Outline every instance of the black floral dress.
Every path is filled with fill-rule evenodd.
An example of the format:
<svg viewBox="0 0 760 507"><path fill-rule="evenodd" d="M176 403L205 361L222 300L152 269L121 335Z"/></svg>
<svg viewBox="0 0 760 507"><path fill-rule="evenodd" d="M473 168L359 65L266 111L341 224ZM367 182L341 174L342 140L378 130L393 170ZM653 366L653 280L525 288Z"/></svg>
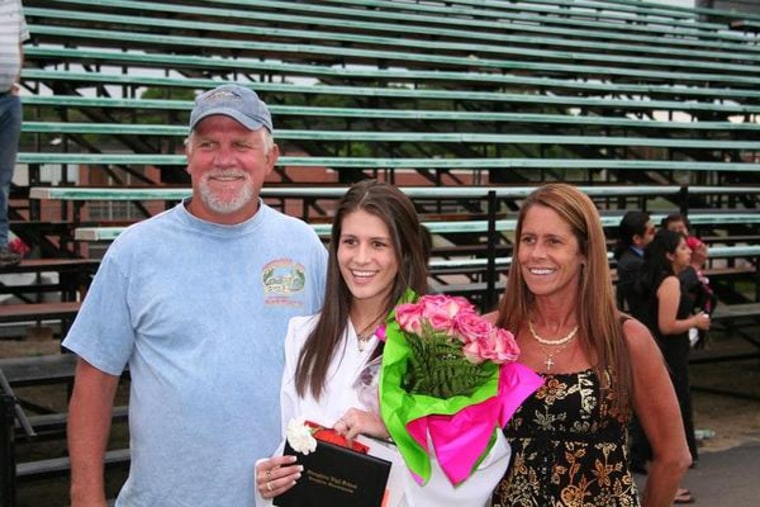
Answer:
<svg viewBox="0 0 760 507"><path fill-rule="evenodd" d="M579 373L563 374L544 374L545 384L523 403L504 430L512 449L512 460L505 476L494 491L493 507L513 506L532 507L555 507L640 506L637 489L628 466L626 425L628 421L617 412L614 406L615 393L608 389L604 398L600 399L600 381L594 370L587 370Z"/></svg>

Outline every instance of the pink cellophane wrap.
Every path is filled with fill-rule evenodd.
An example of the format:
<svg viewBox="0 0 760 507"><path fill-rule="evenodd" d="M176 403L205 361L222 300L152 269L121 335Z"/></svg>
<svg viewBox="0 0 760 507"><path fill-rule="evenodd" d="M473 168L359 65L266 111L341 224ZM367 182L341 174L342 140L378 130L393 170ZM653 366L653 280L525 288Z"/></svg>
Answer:
<svg viewBox="0 0 760 507"><path fill-rule="evenodd" d="M522 402L543 384L543 379L527 366L512 362L501 365L500 369L498 394L480 403L468 406L452 415L433 414L410 421L405 428L419 445L428 450L428 434L433 446L440 466L452 484L457 485L469 477L479 460L487 451L496 430L504 427ZM415 478L420 485L424 482L422 478L415 474Z"/></svg>

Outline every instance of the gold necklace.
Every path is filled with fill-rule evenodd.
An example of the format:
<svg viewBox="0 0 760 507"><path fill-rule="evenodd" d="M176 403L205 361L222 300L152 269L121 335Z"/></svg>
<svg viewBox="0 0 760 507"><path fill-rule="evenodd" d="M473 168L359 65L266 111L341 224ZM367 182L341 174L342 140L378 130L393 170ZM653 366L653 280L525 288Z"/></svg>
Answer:
<svg viewBox="0 0 760 507"><path fill-rule="evenodd" d="M540 342L539 346L541 350L546 357L544 361L545 368L545 372L547 373L551 372L552 367L556 364L554 357L567 348L570 344L570 342L566 342L558 348L551 352L548 352Z"/></svg>
<svg viewBox="0 0 760 507"><path fill-rule="evenodd" d="M556 340L548 340L538 335L534 328L531 320L529 318L528 323L528 327L529 331L534 339L540 344L550 346L560 346L569 343L575 336L579 328L578 324L565 336L563 338Z"/></svg>

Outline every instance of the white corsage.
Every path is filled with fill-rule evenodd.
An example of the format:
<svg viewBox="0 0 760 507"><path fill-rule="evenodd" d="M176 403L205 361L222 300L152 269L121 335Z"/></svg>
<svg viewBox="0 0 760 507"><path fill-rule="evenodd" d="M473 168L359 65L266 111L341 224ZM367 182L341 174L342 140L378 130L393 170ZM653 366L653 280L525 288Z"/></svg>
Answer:
<svg viewBox="0 0 760 507"><path fill-rule="evenodd" d="M305 420L302 418L295 418L297 419L292 419L288 422L286 434L287 441L292 449L295 451L305 455L315 451L317 446L317 441L314 437L311 429L305 424Z"/></svg>

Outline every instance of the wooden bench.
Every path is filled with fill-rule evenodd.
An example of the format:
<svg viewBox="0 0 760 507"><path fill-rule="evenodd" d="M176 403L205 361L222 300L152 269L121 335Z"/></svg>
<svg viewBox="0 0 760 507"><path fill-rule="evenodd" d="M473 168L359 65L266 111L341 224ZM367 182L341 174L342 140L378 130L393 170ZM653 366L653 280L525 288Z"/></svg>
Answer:
<svg viewBox="0 0 760 507"><path fill-rule="evenodd" d="M15 434L25 439L18 441L31 444L43 438L61 438L65 433L67 413L56 412L27 415L21 407L24 403L16 398L13 388L71 382L74 377L77 358L74 354L55 354L51 355L0 359L0 383L2 383L2 393L16 400L14 408L15 417L4 417L3 433L9 435ZM70 461L68 457L54 457L16 463L15 455L3 455L0 459L0 468L15 466L15 473L12 484L5 483L2 487L15 490L15 481L28 481L67 473L70 469ZM129 463L129 449L119 449L106 452L105 462L107 467L123 466ZM112 422L125 422L128 417L128 406L115 406L112 412Z"/></svg>
<svg viewBox="0 0 760 507"><path fill-rule="evenodd" d="M70 473L70 460L67 456L66 457L51 458L16 464L16 476L19 481L26 481L36 479L40 479L52 476L66 474ZM108 468L112 468L118 466L128 466L130 462L130 453L129 449L118 449L106 451L104 464Z"/></svg>
<svg viewBox="0 0 760 507"><path fill-rule="evenodd" d="M568 8L558 15L542 5L442 4L352 1L348 4L225 2L224 8L116 0L105 9L93 0L68 0L61 9L56 3L37 2L28 10L36 45L27 49L29 68L22 79L30 88L69 89L72 96L81 88L95 85L101 90L121 87L123 98L139 94L146 82L170 93L210 87L218 79L139 77L131 68L167 69L166 75L257 75L254 86L284 120L283 140L316 156L339 152L334 144L322 149L320 141L350 145L345 157L282 158L280 168L303 161L310 167L381 169L412 168L422 171L436 168L497 169L505 167L527 169L533 164L560 172L571 169L630 169L756 171L753 163L725 162L718 150L752 151L750 131L758 131L756 121L728 121L731 116L750 118L757 113L759 53L753 39L686 16L630 12L608 18L604 9ZM169 100L152 103L164 107L165 119L152 126L106 119L110 113L96 109L90 114L111 126L99 127L120 142L151 150L143 136L158 132L170 145L177 146L180 104ZM123 155L21 154L19 160L38 165L42 162L129 165L183 165L184 157L164 153L151 157ZM55 126L45 125L50 117L44 114L24 122L30 133L51 134L56 129L87 151L79 133L97 132L64 116ZM535 142L559 146L556 160L511 154L514 143L527 144L527 154L540 151ZM312 117L326 117L333 130L309 131L293 117L300 111ZM406 159L403 154L433 152L404 147L409 142L435 144L437 160ZM652 112L686 113L695 122L639 121ZM103 108L120 107L117 101L63 97L82 107ZM366 142L377 143L379 159L351 159ZM442 129L409 127L435 121L446 121L464 133L444 133ZM335 97L339 103L357 107L313 108L308 104ZM353 135L352 125L383 122L384 128L365 127ZM270 23L277 23L278 37L266 39ZM96 70L92 73L73 71L79 63ZM640 156L660 156L664 160L639 162ZM135 108L140 100L122 100L123 107ZM473 154L493 152L491 159L476 159ZM55 97L36 96L54 108ZM540 128L541 123L556 125L556 129ZM573 166L564 163L578 153ZM734 160L750 160L738 152ZM666 150L636 150L657 146ZM630 131L643 137L625 137ZM126 151L144 151L129 145ZM688 136L686 128L700 131Z"/></svg>
<svg viewBox="0 0 760 507"><path fill-rule="evenodd" d="M62 301L60 302L24 303L0 305L0 323L38 323L46 321L59 322L61 325L61 334L64 335L80 308L82 302L76 301Z"/></svg>
<svg viewBox="0 0 760 507"><path fill-rule="evenodd" d="M376 48L369 49L353 46L336 46L329 44L311 42L318 34L310 39L283 43L270 41L262 42L235 37L205 38L181 35L138 32L128 29L138 23L130 24L128 16L122 16L123 24L112 23L110 30L93 29L86 23L79 26L55 26L49 17L45 25L34 19L30 24L30 31L36 35L44 35L51 39L87 46L92 39L108 46L137 47L153 46L168 51L181 51L188 47L203 47L222 52L234 49L239 54L263 54L269 59L286 58L297 49L300 56L309 55L313 58L340 58L342 62L363 59L381 59L410 67L422 68L440 65L457 65L466 68L474 64L467 56L453 56L444 50L439 52L425 52L426 47L410 48L409 44L394 51ZM702 79L720 82L752 83L752 66L734 63L692 59L675 59L660 54L660 58L591 52L580 54L534 47L512 47L505 45L498 48L512 59L497 59L502 54L486 55L482 50L475 64L478 68L510 69L516 71L581 72L593 75L614 76L635 76L640 78L667 77L676 80L699 80L697 76L702 75ZM48 11L64 19L73 12ZM541 17L544 24L551 23L554 18ZM175 59L174 64L187 64L188 60ZM224 62L212 62L209 67L224 65ZM567 23L585 24L585 21L572 20ZM689 71L675 72L673 68L685 68ZM90 14L93 23L98 21L96 14ZM87 52L89 56L75 57L91 59L94 53ZM746 38L735 36L736 41L745 42ZM526 55L534 56L532 61L523 60ZM389 45L398 45L397 39L389 41ZM28 16L42 11L29 10ZM710 74L706 72L719 72L722 68L725 73ZM129 58L137 59L135 55L124 54ZM467 20L477 25L479 20ZM165 24L169 26L173 20L167 20ZM103 14L100 21L107 21ZM747 51L749 59L754 55ZM256 64L246 62L246 66ZM485 22L487 27L493 23Z"/></svg>
<svg viewBox="0 0 760 507"><path fill-rule="evenodd" d="M0 358L0 369L11 386L17 387L66 382L73 380L77 358L75 354L59 354L11 358Z"/></svg>
<svg viewBox="0 0 760 507"><path fill-rule="evenodd" d="M30 407L37 411L48 412L47 408L17 399L13 388L53 384L73 381L76 359L72 354L57 354L55 355L11 358L0 358L0 393L13 398L16 420L15 424L10 424L10 428L2 431L11 431L15 426L19 426L28 437L36 437L36 431L29 418L23 409L21 405Z"/></svg>
<svg viewBox="0 0 760 507"><path fill-rule="evenodd" d="M192 191L190 188L154 187L137 188L111 187L30 187L29 198L78 201L95 200L179 200L190 195ZM399 188L412 199L450 200L461 199L486 199L491 191L498 198L509 198L518 199L526 197L538 186L494 186L445 187L431 186L403 186ZM670 185L641 185L636 187L615 185L581 185L576 188L593 197L616 197L677 196L682 191L681 187ZM339 187L321 186L302 187L298 186L278 187L266 186L261 189L261 196L265 198L313 198L340 199L350 187L344 186ZM747 193L760 192L760 187L727 187L720 190L729 193ZM699 187L689 187L688 192L702 193Z"/></svg>
<svg viewBox="0 0 760 507"><path fill-rule="evenodd" d="M31 46L24 52L34 59L64 59L71 62L89 62L96 63L117 62L161 68L172 67L191 70L205 67L213 71L245 69L249 72L274 72L285 75L294 73L297 67L287 61L296 50L302 58L307 55L316 60L352 62L385 60L401 66L416 68L443 66L467 69L474 67L487 70L568 75L581 73L600 77L648 79L661 82L669 80L680 83L711 81L717 83L752 86L760 83L753 75L752 65L722 63L727 72L720 73L719 63L686 60L629 57L627 61L618 55L601 55L582 58L561 52L544 51L533 48L504 48L505 52L522 50L526 52L544 54L547 58L537 61L480 57L475 61L464 56L451 56L434 53L341 47L324 44L302 44L202 38L179 35L138 33L115 29L103 30L81 27L71 27L30 24L32 34L83 46L75 50ZM87 42L92 40L101 41L109 40L111 47L118 42L123 47L155 46L164 50L145 55L136 51L118 53L87 49ZM222 52L234 47L238 54L247 55L230 60L198 56L174 55L174 51L201 47ZM411 78L446 79L461 73L451 71L434 78L430 71L413 69L414 75L405 75L389 67L386 72L374 72L375 76L407 80ZM325 65L309 69L298 67L300 73L315 76L337 76L338 70ZM498 74L472 72L470 76L459 75L459 80L502 81ZM270 54L275 58L282 57L281 62L256 60L255 54ZM357 69L351 71L356 75L368 75L368 71ZM568 58L575 58L575 63L554 63ZM577 61L590 60L598 65L579 63ZM615 61L617 66L603 66ZM637 60L640 65L633 64L631 60Z"/></svg>
<svg viewBox="0 0 760 507"><path fill-rule="evenodd" d="M692 225L710 225L715 226L733 224L760 224L760 213L736 213L720 215L708 214L690 215L689 220ZM461 233L486 233L489 229L488 220L464 220L466 221L442 222L422 222L432 234ZM75 239L82 241L112 241L123 231L125 227L78 227L75 231ZM617 227L622 217L621 212L600 217L603 227ZM516 219L497 220L495 226L497 231L514 231L516 226ZM329 236L331 224L310 224L319 236ZM711 257L720 257L722 252L735 247L720 247L716 246L711 248ZM655 213L651 215L653 221L660 221L666 215L661 213ZM754 251L750 248L747 252Z"/></svg>
<svg viewBox="0 0 760 507"><path fill-rule="evenodd" d="M65 432L68 419L68 413L49 413L47 414L35 415L27 416L28 425L33 429L35 438L48 437L61 437ZM121 405L113 408L112 413L112 422L126 422L128 419L128 406ZM26 431L21 421L17 420L15 425L15 429L18 434L24 434Z"/></svg>
<svg viewBox="0 0 760 507"><path fill-rule="evenodd" d="M736 304L727 305L719 304L711 316L713 324L712 330L721 329L730 334L740 337L755 347L753 351L723 354L718 356L712 355L697 356L690 358L690 363L695 364L751 360L760 358L760 338L757 329L760 324L760 302Z"/></svg>
<svg viewBox="0 0 760 507"><path fill-rule="evenodd" d="M467 92L430 89L406 90L402 88L359 88L355 90L350 87L303 87L292 84L267 85L267 83L248 83L260 93L275 92L295 94L303 93L329 95L363 96L378 95L382 97L440 100L453 100L499 104L510 103L518 105L526 104L563 107L594 108L640 111L676 110L694 114L699 113L750 114L758 110L758 106L698 101L681 102L656 98L646 100L568 95L544 95L517 93L500 93L477 91ZM93 77L81 72L61 71L40 71L24 70L21 77L49 79L53 81L94 82L109 84L150 82L148 78L108 76L104 77ZM460 72L448 72L410 71L404 73L404 79L432 80L446 78L451 81L460 82L463 88L470 82L482 81L509 86L512 80L509 76ZM65 61L78 55L78 50L29 48L26 52L41 59L57 58ZM196 87L198 80L176 80L163 82L175 88ZM105 60L118 57L119 53L95 52L90 56ZM315 74L337 74L337 72L315 66L312 70ZM155 56L153 66L171 65L171 58L165 61ZM389 71L373 71L388 79L396 77ZM206 61L199 59L194 66L213 65L214 59ZM230 67L249 63L230 60ZM363 77L361 71L355 70L357 80ZM286 75L289 68L285 66L281 71ZM214 86L213 82L206 81L207 86ZM745 93L740 98L747 98ZM716 89L715 95L721 93ZM131 62L120 62L125 65Z"/></svg>
<svg viewBox="0 0 760 507"><path fill-rule="evenodd" d="M63 301L74 301L83 298L91 278L99 265L98 259L85 259L49 258L47 259L23 259L19 265L4 267L0 272L0 294L12 294L26 302L40 302L43 293L58 293ZM1 276L7 274L20 274L22 273L30 273L35 275L35 282L14 283ZM53 273L57 274L57 279L44 284L41 283L44 273Z"/></svg>
<svg viewBox="0 0 760 507"><path fill-rule="evenodd" d="M571 135L538 135L475 133L462 132L446 133L431 132L387 131L382 132L334 130L327 131L313 130L297 130L277 129L277 139L281 141L295 140L302 141L307 140L325 142L384 142L447 143L543 145L616 146L696 149L749 150L757 147L757 141L712 139L688 139L677 137L658 138L654 137L614 136L588 135L583 136ZM21 132L32 133L76 134L105 134L113 136L130 135L187 137L187 127L178 125L83 123L46 121L44 122L24 121ZM752 129L760 131L760 125L749 125ZM760 106L756 112L760 114Z"/></svg>
<svg viewBox="0 0 760 507"><path fill-rule="evenodd" d="M519 124L528 124L597 127L621 127L629 129L657 129L661 131L675 130L699 131L704 130L739 131L760 129L756 124L709 121L697 122L674 121L665 123L655 120L580 115L494 112L479 112L448 110L424 110L369 108L351 108L275 105L270 106L271 114L276 118L292 116L307 116L331 118L360 118L457 122L485 122ZM34 95L23 99L25 105L75 109L92 108L115 109L146 109L168 111L190 111L193 105L191 101L148 99L120 99L108 97L84 97L72 95L38 96ZM31 132L41 130L48 131L52 129L33 124L26 127Z"/></svg>
<svg viewBox="0 0 760 507"><path fill-rule="evenodd" d="M753 20L734 20L729 23L730 29L745 32L760 33L760 19Z"/></svg>
<svg viewBox="0 0 760 507"><path fill-rule="evenodd" d="M72 201L79 204L88 201L139 201L160 200L177 201L191 194L191 188L162 187L32 187L29 191L30 199ZM696 186L682 187L667 185L639 185L634 187L615 185L579 185L577 188L596 200L604 201L619 198L635 199L645 204L647 200L659 197L682 200L686 200L692 195L751 195L760 194L760 187L753 186L733 187ZM536 186L494 186L447 187L429 186L425 187L405 186L399 188L417 203L428 201L439 203L446 201L454 203L465 200L476 200L486 205L491 192L497 199L518 200L525 197L537 188ZM273 199L284 199L313 200L322 199L337 200L344 195L349 187L311 186L265 186L261 191L261 197ZM743 221L747 214L741 214L737 220ZM620 216L620 211L615 211L613 216ZM729 240L732 236L724 237ZM661 218L661 214L655 217Z"/></svg>
<svg viewBox="0 0 760 507"><path fill-rule="evenodd" d="M738 321L744 321L748 320L756 324L760 324L760 301L753 303L738 304L724 305L718 305L711 317L713 322L722 322L731 327L735 327ZM760 340L755 343L760 347Z"/></svg>
<svg viewBox="0 0 760 507"><path fill-rule="evenodd" d="M510 2L488 3L488 10L483 10L477 0L456 0L445 2L445 5L436 5L397 3L386 3L389 9L378 12L378 16L400 21L405 17L413 17L418 11L447 18L453 23L459 22L463 26L467 26L461 16L473 16L484 18L483 27L493 18L503 22L500 26L540 25L545 28L570 29L582 30L593 34L598 31L600 38L611 26L618 27L618 34L634 38L640 34L668 34L676 37L680 34L703 38L708 42L714 39L723 40L734 40L738 38L723 35L725 24L695 20L688 12L678 11L665 5L607 0L602 8L598 5L581 5L574 1L544 0L537 2L521 2L517 4ZM371 0L356 0L367 7L378 5Z"/></svg>
<svg viewBox="0 0 760 507"><path fill-rule="evenodd" d="M560 79L550 77L510 76L512 84L543 89L564 90L604 95L623 93L657 96L656 105L666 110L677 102L663 101L661 97L675 97L708 98L721 95L726 98L749 99L758 97L760 91L743 89L674 87L661 84L641 85L629 83L616 83L612 84ZM319 87L271 82L256 82L255 87L258 93L287 93L311 95L321 94L360 97L376 96L390 98L416 98L421 96L433 99L499 103L508 100L526 101L525 97L515 93L507 94L483 91L466 92L454 90L409 90L402 88L359 86L343 86ZM187 78L181 79L135 74L105 74L53 69L40 69L24 68L21 75L25 80L43 83L67 83L73 86L83 85L159 86L180 89L188 88L209 89L219 84L216 80L199 78ZM702 110L717 111L737 110L736 105L727 110L725 105L695 100L696 104L682 103L682 107L690 111ZM40 97L32 100L44 105L54 105L54 96L47 98ZM553 103L562 99L540 95ZM133 102L127 101L125 107ZM621 103L636 102L629 100Z"/></svg>
<svg viewBox="0 0 760 507"><path fill-rule="evenodd" d="M524 3L497 13L492 6L487 10L481 8L426 5L426 4L387 3L383 10L319 8L319 15L309 7L296 15L301 23L313 27L309 32L289 29L286 26L279 28L278 37L299 41L313 34L308 40L352 43L354 46L368 41L367 31L382 31L382 34L374 34L370 40L386 46L402 45L404 47L428 41L434 45L440 44L440 37L469 38L467 46L475 54L524 46L527 38L490 33L489 30L472 30L472 26L504 26L504 22L520 19L517 26L509 25L514 31L523 30L523 21L530 23L526 29L533 35L531 49L571 45L584 48L588 54L611 53L616 56L615 45L584 40L574 45L568 43L567 37L557 37L550 29L577 32L580 24L587 36L597 35L590 27L602 29L606 23L614 23L618 31L633 32L624 34L640 42L629 46L626 52L661 53L663 56L689 56L681 46L696 37L705 46L689 48L698 53L692 59L700 56L699 48L728 49L711 40L714 37L731 42L743 42L746 38L735 34L724 36L725 26L715 23L695 22L694 19L682 20L672 11L668 15L660 14L658 20L648 20L639 14L634 17L608 16L608 9L598 10L594 20L589 19L588 13L565 9L560 16L557 10ZM270 18L263 18L264 12L224 9L226 23L210 23L221 15L213 10L196 7L191 11L197 17L190 19L190 12L179 12L170 5L157 6L147 1L144 9L161 12L160 17L146 16L140 19L130 13L141 13L135 2L114 2L123 12L111 16L89 8L87 12L63 12L61 17L70 23L88 21L116 29L126 24L140 26L143 32L169 27L179 30L258 36L263 35L259 26L242 24L241 21L232 24L229 20L263 19L270 22L273 15L282 24L286 25L293 22L287 15L276 16L269 12ZM27 16L43 19L58 14L56 11L28 8ZM664 23L674 28L667 31L668 36L677 33L684 37L662 37L658 46L653 36L662 35ZM320 31L320 26L351 28L354 32ZM443 51L463 51L463 44L440 48ZM605 38L614 39L622 34L605 32ZM466 21L450 15L475 16ZM728 59L729 52L711 51ZM95 7L92 3L80 0L78 3ZM186 16L183 20L174 16L181 13ZM285 9L300 9L296 6L287 5ZM582 19L569 19L573 13ZM492 45L484 46L481 41L486 40ZM541 10L539 15L526 11ZM395 37L382 37L390 32ZM641 29L647 30L649 33L640 34ZM620 23L630 19L633 23ZM431 36L439 39L430 41ZM555 37L541 37L550 34Z"/></svg>
<svg viewBox="0 0 760 507"><path fill-rule="evenodd" d="M588 170L599 170L603 169L645 171L725 171L755 174L757 170L757 164L748 162L722 162L610 159L531 158L399 158L296 156L283 156L278 159L277 167L296 166L306 168L353 168L369 170L380 169L479 169L502 170L527 169L549 169L558 168ZM76 164L98 167L111 165L124 166L186 166L186 155L144 154L125 153L121 154L105 153L73 153L19 152L17 162L32 165L59 164L63 165Z"/></svg>

